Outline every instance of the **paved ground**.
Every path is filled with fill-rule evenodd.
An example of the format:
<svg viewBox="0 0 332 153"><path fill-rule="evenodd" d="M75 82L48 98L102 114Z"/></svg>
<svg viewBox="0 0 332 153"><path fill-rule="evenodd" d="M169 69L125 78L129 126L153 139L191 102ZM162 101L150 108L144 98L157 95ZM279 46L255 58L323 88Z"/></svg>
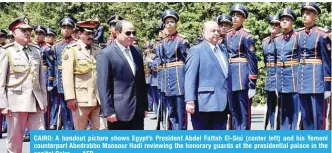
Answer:
<svg viewBox="0 0 332 153"><path fill-rule="evenodd" d="M264 129L264 113L266 109L267 108L261 107L254 107L256 108L252 108L252 129L255 130L260 130ZM146 119L145 117L145 129L150 130L155 130L156 126L156 120L150 120L150 116L151 118L153 115L153 113L151 111ZM0 153L5 153L6 151L6 134L3 134L4 138L2 139L0 139ZM23 145L23 153L30 153L30 143L28 142L24 142ZM192 130L192 127L190 123L188 126L188 130ZM190 119L189 120L190 122Z"/></svg>

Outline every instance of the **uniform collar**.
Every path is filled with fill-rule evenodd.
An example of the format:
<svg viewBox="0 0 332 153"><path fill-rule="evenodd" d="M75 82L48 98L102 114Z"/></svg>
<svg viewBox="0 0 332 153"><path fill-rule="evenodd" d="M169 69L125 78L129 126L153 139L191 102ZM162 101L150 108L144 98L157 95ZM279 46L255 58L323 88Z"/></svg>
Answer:
<svg viewBox="0 0 332 153"><path fill-rule="evenodd" d="M46 45L47 44L43 41L44 42L38 43L39 48L40 47L42 47Z"/></svg>
<svg viewBox="0 0 332 153"><path fill-rule="evenodd" d="M317 24L313 24L313 25L307 28L305 28L305 31L306 33L310 33L315 29L316 25Z"/></svg>
<svg viewBox="0 0 332 153"><path fill-rule="evenodd" d="M63 37L62 40L63 43L68 43L74 40L72 36L68 36L70 37Z"/></svg>
<svg viewBox="0 0 332 153"><path fill-rule="evenodd" d="M88 49L86 50L91 49L92 45L88 46L83 42L81 40L77 40L79 41L77 42L81 48Z"/></svg>
<svg viewBox="0 0 332 153"><path fill-rule="evenodd" d="M169 40L173 40L178 36L178 32L177 31L169 37Z"/></svg>
<svg viewBox="0 0 332 153"><path fill-rule="evenodd" d="M283 39L288 40L289 40L292 35L294 34L294 30L293 29L287 33L284 33L283 35Z"/></svg>
<svg viewBox="0 0 332 153"><path fill-rule="evenodd" d="M243 28L243 25L241 25L241 26L235 29L233 29L233 34L234 34L239 31Z"/></svg>
<svg viewBox="0 0 332 153"><path fill-rule="evenodd" d="M24 46L20 44L15 41L14 42L15 47L16 46L18 50L23 50L24 47L26 47L28 46Z"/></svg>

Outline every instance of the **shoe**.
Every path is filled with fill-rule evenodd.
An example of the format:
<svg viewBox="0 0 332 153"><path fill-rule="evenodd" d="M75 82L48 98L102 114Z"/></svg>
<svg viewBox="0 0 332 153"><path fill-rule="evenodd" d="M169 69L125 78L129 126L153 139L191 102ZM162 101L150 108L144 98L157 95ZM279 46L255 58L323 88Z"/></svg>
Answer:
<svg viewBox="0 0 332 153"><path fill-rule="evenodd" d="M24 142L30 142L30 135L25 135L23 141Z"/></svg>
<svg viewBox="0 0 332 153"><path fill-rule="evenodd" d="M149 119L153 120L156 120L157 118L157 116L152 117Z"/></svg>
<svg viewBox="0 0 332 153"><path fill-rule="evenodd" d="M56 128L57 130L56 125L51 125L49 129L50 130L56 130Z"/></svg>

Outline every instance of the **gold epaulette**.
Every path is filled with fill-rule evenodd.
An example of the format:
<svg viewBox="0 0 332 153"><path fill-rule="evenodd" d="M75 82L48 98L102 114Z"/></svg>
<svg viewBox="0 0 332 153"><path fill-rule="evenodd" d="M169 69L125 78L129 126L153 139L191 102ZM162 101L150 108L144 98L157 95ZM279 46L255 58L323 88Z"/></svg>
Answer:
<svg viewBox="0 0 332 153"><path fill-rule="evenodd" d="M249 29L243 28L243 30L249 33L251 32Z"/></svg>
<svg viewBox="0 0 332 153"><path fill-rule="evenodd" d="M305 27L303 27L296 30L296 32L297 32L301 31L305 29Z"/></svg>
<svg viewBox="0 0 332 153"><path fill-rule="evenodd" d="M181 34L178 34L179 37L183 38L187 38L187 37Z"/></svg>
<svg viewBox="0 0 332 153"><path fill-rule="evenodd" d="M321 31L326 33L329 32L329 29L324 28L320 27L317 27L317 29L319 29Z"/></svg>
<svg viewBox="0 0 332 153"><path fill-rule="evenodd" d="M14 43L11 43L7 44L1 47L5 49L9 47L14 46Z"/></svg>
<svg viewBox="0 0 332 153"><path fill-rule="evenodd" d="M270 36L269 36L265 38L264 37L263 41L269 40L270 38Z"/></svg>

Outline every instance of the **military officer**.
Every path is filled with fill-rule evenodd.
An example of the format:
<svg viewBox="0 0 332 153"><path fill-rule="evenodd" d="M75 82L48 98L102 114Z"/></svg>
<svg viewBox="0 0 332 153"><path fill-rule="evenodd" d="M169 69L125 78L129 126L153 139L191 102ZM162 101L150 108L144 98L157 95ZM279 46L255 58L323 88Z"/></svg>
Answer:
<svg viewBox="0 0 332 153"><path fill-rule="evenodd" d="M69 17L64 17L60 22L61 32L63 36L63 38L57 41L55 45L55 53L56 57L55 72L55 77L56 79L54 83L55 83L55 87L53 88L57 88L58 96L58 102L60 105L60 117L63 127L63 129L67 130L71 130L74 129L74 125L73 120L72 113L69 108L68 108L64 98L64 92L62 78L62 58L63 50L66 46L76 42L73 38L72 35L73 30L75 26L75 23L73 19ZM58 124L62 124L59 122L58 120ZM60 128L61 126L57 127Z"/></svg>
<svg viewBox="0 0 332 153"><path fill-rule="evenodd" d="M162 14L162 20L165 24L165 28L167 29L169 36L162 41L162 45L161 52L163 60L165 64L165 70L164 74L165 78L165 92L166 100L169 106L169 115L171 122L173 130L187 130L187 118L185 110L184 94L184 65L188 50L189 50L189 43L185 36L182 35L177 32L177 23L179 20L179 16L177 12L173 10L169 9L170 10L165 10Z"/></svg>
<svg viewBox="0 0 332 153"><path fill-rule="evenodd" d="M111 16L107 21L108 26L109 24L109 31L110 35L107 41L107 46L108 46L115 41L115 40L117 36L116 37L115 27L116 23L120 20L124 20L125 19L121 16L117 15L115 15Z"/></svg>
<svg viewBox="0 0 332 153"><path fill-rule="evenodd" d="M280 25L283 30L283 34L277 35L274 41L274 44L276 48L277 63L276 72L276 82L277 96L279 96L280 104L280 130L296 130L298 121L299 105L297 90L298 88L297 83L299 59L299 49L297 46L297 34L292 27L296 19L296 14L290 9L286 8L281 10L278 16L280 20Z"/></svg>
<svg viewBox="0 0 332 153"><path fill-rule="evenodd" d="M34 31L36 35L36 38L34 43L40 47L41 48L45 46L46 47L45 39L45 35L47 30L47 28L42 25L35 25L33 28Z"/></svg>
<svg viewBox="0 0 332 153"><path fill-rule="evenodd" d="M219 44L220 43L226 44L225 43L225 38L227 33L231 30L232 26L232 19L229 15L225 14L221 14L223 15L220 15L214 20L218 23L220 32L219 33L221 37Z"/></svg>
<svg viewBox="0 0 332 153"><path fill-rule="evenodd" d="M316 3L312 2L305 2L301 4L302 20L304 27L298 30L298 43L300 54L300 64L298 74L298 86L297 91L299 94L299 98L301 106L301 114L303 126L303 130L324 130L326 125L325 121L327 105L326 101L324 99L331 96L331 69L330 52L328 48L332 42L328 37L328 30L317 26L314 22L318 19L318 15L322 12Z"/></svg>
<svg viewBox="0 0 332 153"><path fill-rule="evenodd" d="M0 108L4 108L1 112L6 115L8 124L7 147L7 152L22 153L22 147L24 131L25 126L32 130L45 130L43 116L47 106L46 91L44 80L42 62L39 50L39 47L31 43L30 36L32 28L28 23L27 18L20 17L16 19L9 25L9 29L13 32L15 39L14 43L8 44L1 48L0 59L0 72L1 70L0 79Z"/></svg>
<svg viewBox="0 0 332 153"><path fill-rule="evenodd" d="M106 129L106 119L99 117L100 109L100 103L97 91L96 83L97 79L96 64L96 57L101 50L101 48L97 45L93 44L94 38L93 39L94 33L99 22L95 20L87 20L76 23L79 29L79 39L77 42L67 46L64 50L64 53L62 58L63 66L63 70L62 68L63 75L64 95L67 102L67 106L71 109L73 116L75 129L80 130L86 130L88 121L91 123L91 128L94 130L102 130Z"/></svg>
<svg viewBox="0 0 332 153"><path fill-rule="evenodd" d="M267 99L266 97L267 109L267 121L265 124L265 130L267 127L268 123L270 123L270 129L276 129L275 123L277 114L276 110L277 106L277 103L278 99L275 91L276 77L275 79L276 71L276 50L274 45L274 40L277 34L279 34L281 29L280 24L280 22L278 16L270 16L268 20L270 33L270 36L263 39L262 44L263 54L265 66L266 75L265 80L265 88Z"/></svg>
<svg viewBox="0 0 332 153"><path fill-rule="evenodd" d="M248 16L248 12L246 8L240 4L236 4L231 7L231 13L233 25L233 30L227 33L225 42L230 56L230 64L232 79L233 100L229 103L233 122L233 129L240 130L249 130L251 126L251 108L252 98L255 94L256 83L257 77L257 58L255 54L254 41L252 36L247 29L243 28L243 23Z"/></svg>
<svg viewBox="0 0 332 153"><path fill-rule="evenodd" d="M55 78L55 66L56 62L55 60L54 41L56 36L56 32L52 29L51 28L47 28L46 34L45 38L46 46L41 48L42 54L43 64L44 70L44 74L45 82L48 93L48 110L46 114L45 113L46 118L45 121L46 129L55 130L56 130L58 113L58 106L59 108L58 102L57 91L56 86L54 82Z"/></svg>

